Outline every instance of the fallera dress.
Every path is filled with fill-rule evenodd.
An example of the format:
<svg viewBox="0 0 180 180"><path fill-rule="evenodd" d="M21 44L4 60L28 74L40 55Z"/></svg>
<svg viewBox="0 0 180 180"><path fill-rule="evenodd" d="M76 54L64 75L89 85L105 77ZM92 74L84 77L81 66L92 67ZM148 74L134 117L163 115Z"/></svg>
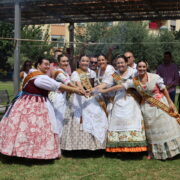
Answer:
<svg viewBox="0 0 180 180"><path fill-rule="evenodd" d="M156 159L164 159L171 158L179 154L180 154L180 126L174 117L171 116L160 108L157 107L145 101L141 106L143 117L145 123L146 135L148 143L149 152L151 152L153 157ZM159 75L150 73L147 73L148 77L148 82L145 84L141 84L138 86L135 85L133 80L128 80L128 81L124 83L125 88L134 87L139 92L144 91L145 93L150 95L156 99L162 102L168 106L168 104L166 98L162 92L161 92L165 87L163 80Z"/></svg>
<svg viewBox="0 0 180 180"><path fill-rule="evenodd" d="M46 75L37 75L30 79L25 85L21 94L10 107L2 119L0 123L0 153L10 156L15 156L27 158L38 159L54 159L60 157L60 148L59 125L56 119L54 111L52 106L48 98L48 91L55 91L59 89L62 83L57 82Z"/></svg>

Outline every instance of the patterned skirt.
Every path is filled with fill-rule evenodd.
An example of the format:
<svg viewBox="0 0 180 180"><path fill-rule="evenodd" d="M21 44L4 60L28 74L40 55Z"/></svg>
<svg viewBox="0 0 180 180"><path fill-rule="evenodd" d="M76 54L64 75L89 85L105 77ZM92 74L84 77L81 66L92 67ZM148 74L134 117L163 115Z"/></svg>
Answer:
<svg viewBox="0 0 180 180"><path fill-rule="evenodd" d="M164 159L171 158L179 154L180 154L180 126L176 120L176 119L172 117L165 112L158 108L147 103L144 103L141 108L142 110L145 123L146 133L148 144L149 151L152 156L156 159ZM166 98L164 97L160 99L163 103L167 104Z"/></svg>
<svg viewBox="0 0 180 180"><path fill-rule="evenodd" d="M82 130L81 125L80 123L76 122L73 118L73 110L71 102L72 102L70 97L70 99L68 102L65 115L64 125L63 132L61 138L61 149L64 150L96 150L105 149L106 145L106 140L101 144L93 135L89 133Z"/></svg>
<svg viewBox="0 0 180 180"><path fill-rule="evenodd" d="M106 151L109 152L140 152L147 151L147 145L145 133L144 126L142 126L142 131L125 131L127 132L120 131L122 132L114 131L109 131L108 134L108 138L106 147Z"/></svg>
<svg viewBox="0 0 180 180"><path fill-rule="evenodd" d="M9 114L8 117L4 116L0 123L0 152L5 155L12 156L22 157L36 159L54 159L60 157L60 144L59 135L54 133L52 130L52 127L49 118L48 108L46 107L44 98L36 96L32 96L24 95L16 101Z"/></svg>

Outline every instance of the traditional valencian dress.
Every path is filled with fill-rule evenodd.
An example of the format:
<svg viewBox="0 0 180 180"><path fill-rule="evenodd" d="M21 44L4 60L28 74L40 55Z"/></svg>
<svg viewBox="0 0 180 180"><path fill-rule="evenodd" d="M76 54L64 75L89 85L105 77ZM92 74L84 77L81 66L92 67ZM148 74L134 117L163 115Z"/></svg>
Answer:
<svg viewBox="0 0 180 180"><path fill-rule="evenodd" d="M145 84L141 84L138 78L138 76L134 78L125 82L124 85L126 89L130 87L136 88L136 89L143 98L145 102L141 105L141 109L143 114L143 118L145 122L146 135L150 150L151 153L152 151L152 156L156 159L164 159L171 158L178 154L180 154L180 127L177 121L176 120L177 114L168 112L168 104L166 98L162 92L161 92L165 87L165 86L162 79L159 75L150 73L147 73L148 77L148 82Z"/></svg>
<svg viewBox="0 0 180 180"><path fill-rule="evenodd" d="M112 74L116 71L115 70L113 66L108 64L103 74L101 74L101 68L99 68L97 74L96 73L95 84L96 86L102 84L100 83L104 83L108 84L109 80L110 82L112 78ZM108 114L110 112L112 107L112 103L114 99L115 92L108 92L110 93L106 93L99 95L99 99L101 97L104 101L106 105L106 110Z"/></svg>
<svg viewBox="0 0 180 180"><path fill-rule="evenodd" d="M52 106L48 99L48 91L55 91L59 89L62 83L59 83L38 71L34 71L27 76L24 82L23 90L21 94L14 102L10 107L2 119L0 123L0 152L6 155L37 159L54 159L60 157L60 147L59 128L59 124L56 119L54 111Z"/></svg>
<svg viewBox="0 0 180 180"><path fill-rule="evenodd" d="M143 118L141 112L140 107L137 101L124 89L116 92L111 112L109 114L108 120L109 118L108 138L106 147L106 151L109 152L138 152L147 151L147 146L145 134ZM136 71L128 66L127 72L128 71L126 75L122 77L120 75L119 71L113 74L112 78L110 79L109 77L109 83L108 81L106 82L110 85L117 84L124 82L125 82L129 79L132 79Z"/></svg>
<svg viewBox="0 0 180 180"><path fill-rule="evenodd" d="M62 92L58 90L57 92L50 92L49 96L50 100L51 101L54 108L55 113L56 117L60 124L60 135L62 134L62 130L64 125L64 118L67 105L67 94L66 92ZM54 77L56 81L60 82L66 85L71 82L70 77L67 72L60 68L59 68L55 70L55 77Z"/></svg>
<svg viewBox="0 0 180 180"><path fill-rule="evenodd" d="M66 150L92 150L105 149L106 137L107 130L108 126L106 114L105 113L95 97L86 97L74 94L73 94L70 99L70 103L71 107L67 108L65 120L65 123L61 140L61 149ZM81 82L81 83L85 89L91 89L92 87L90 80L94 79L96 75L94 71L88 69L88 72L85 72L80 69L74 71L71 76L71 80L74 82Z"/></svg>

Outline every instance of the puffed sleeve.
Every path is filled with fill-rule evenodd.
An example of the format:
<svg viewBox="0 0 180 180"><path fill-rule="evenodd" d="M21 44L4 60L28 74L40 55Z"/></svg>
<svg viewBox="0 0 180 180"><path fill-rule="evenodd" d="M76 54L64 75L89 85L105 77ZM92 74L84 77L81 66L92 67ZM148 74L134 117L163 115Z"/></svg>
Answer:
<svg viewBox="0 0 180 180"><path fill-rule="evenodd" d="M90 70L90 78L96 78L96 72L92 70Z"/></svg>
<svg viewBox="0 0 180 180"><path fill-rule="evenodd" d="M38 76L35 80L34 82L35 86L40 87L38 88L44 89L50 91L56 91L60 88L61 84L62 83L58 82L46 75L40 75L42 76Z"/></svg>
<svg viewBox="0 0 180 180"><path fill-rule="evenodd" d="M113 73L114 75L115 70L113 66L110 65L106 68L108 68L105 72L104 76L103 77L102 82L108 84L110 86L112 86L114 81L112 75Z"/></svg>
<svg viewBox="0 0 180 180"><path fill-rule="evenodd" d="M69 76L67 76L64 74L60 72L57 76L56 79L57 81L62 82L62 83L67 85L67 84L71 82Z"/></svg>
<svg viewBox="0 0 180 180"><path fill-rule="evenodd" d="M81 81L79 75L76 71L74 71L71 76L71 80L74 82L80 82Z"/></svg>
<svg viewBox="0 0 180 180"><path fill-rule="evenodd" d="M162 90L166 88L164 87L166 87L162 78L158 75L157 76L157 84L161 91Z"/></svg>
<svg viewBox="0 0 180 180"><path fill-rule="evenodd" d="M125 83L121 84L123 85L125 89L132 88L134 88L134 84L132 79L128 79Z"/></svg>

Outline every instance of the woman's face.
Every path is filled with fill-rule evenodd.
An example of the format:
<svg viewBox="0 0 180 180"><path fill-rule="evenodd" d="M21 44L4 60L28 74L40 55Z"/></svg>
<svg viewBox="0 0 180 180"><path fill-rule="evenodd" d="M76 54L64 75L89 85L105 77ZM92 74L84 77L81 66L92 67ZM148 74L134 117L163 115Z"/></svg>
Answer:
<svg viewBox="0 0 180 180"><path fill-rule="evenodd" d="M42 73L46 74L50 67L50 63L49 60L43 59L42 63L40 65L39 63L37 67Z"/></svg>
<svg viewBox="0 0 180 180"><path fill-rule="evenodd" d="M81 57L81 58L79 62L79 66L82 70L86 71L88 69L90 61L89 57L85 56Z"/></svg>
<svg viewBox="0 0 180 180"><path fill-rule="evenodd" d="M103 56L99 56L98 59L98 65L101 69L105 69L107 65L107 61L105 57Z"/></svg>
<svg viewBox="0 0 180 180"><path fill-rule="evenodd" d="M32 63L30 62L26 62L25 67L25 68L28 72L32 67Z"/></svg>
<svg viewBox="0 0 180 180"><path fill-rule="evenodd" d="M147 71L147 64L144 62L139 62L141 63L138 63L137 69L138 71L139 76L140 75L144 75Z"/></svg>
<svg viewBox="0 0 180 180"><path fill-rule="evenodd" d="M121 72L125 72L126 71L128 66L127 63L128 62L124 62L126 61L122 58L118 58L116 61L116 65L118 70Z"/></svg>
<svg viewBox="0 0 180 180"><path fill-rule="evenodd" d="M65 69L67 68L69 64L69 61L68 57L64 56L60 58L59 64L60 68Z"/></svg>

